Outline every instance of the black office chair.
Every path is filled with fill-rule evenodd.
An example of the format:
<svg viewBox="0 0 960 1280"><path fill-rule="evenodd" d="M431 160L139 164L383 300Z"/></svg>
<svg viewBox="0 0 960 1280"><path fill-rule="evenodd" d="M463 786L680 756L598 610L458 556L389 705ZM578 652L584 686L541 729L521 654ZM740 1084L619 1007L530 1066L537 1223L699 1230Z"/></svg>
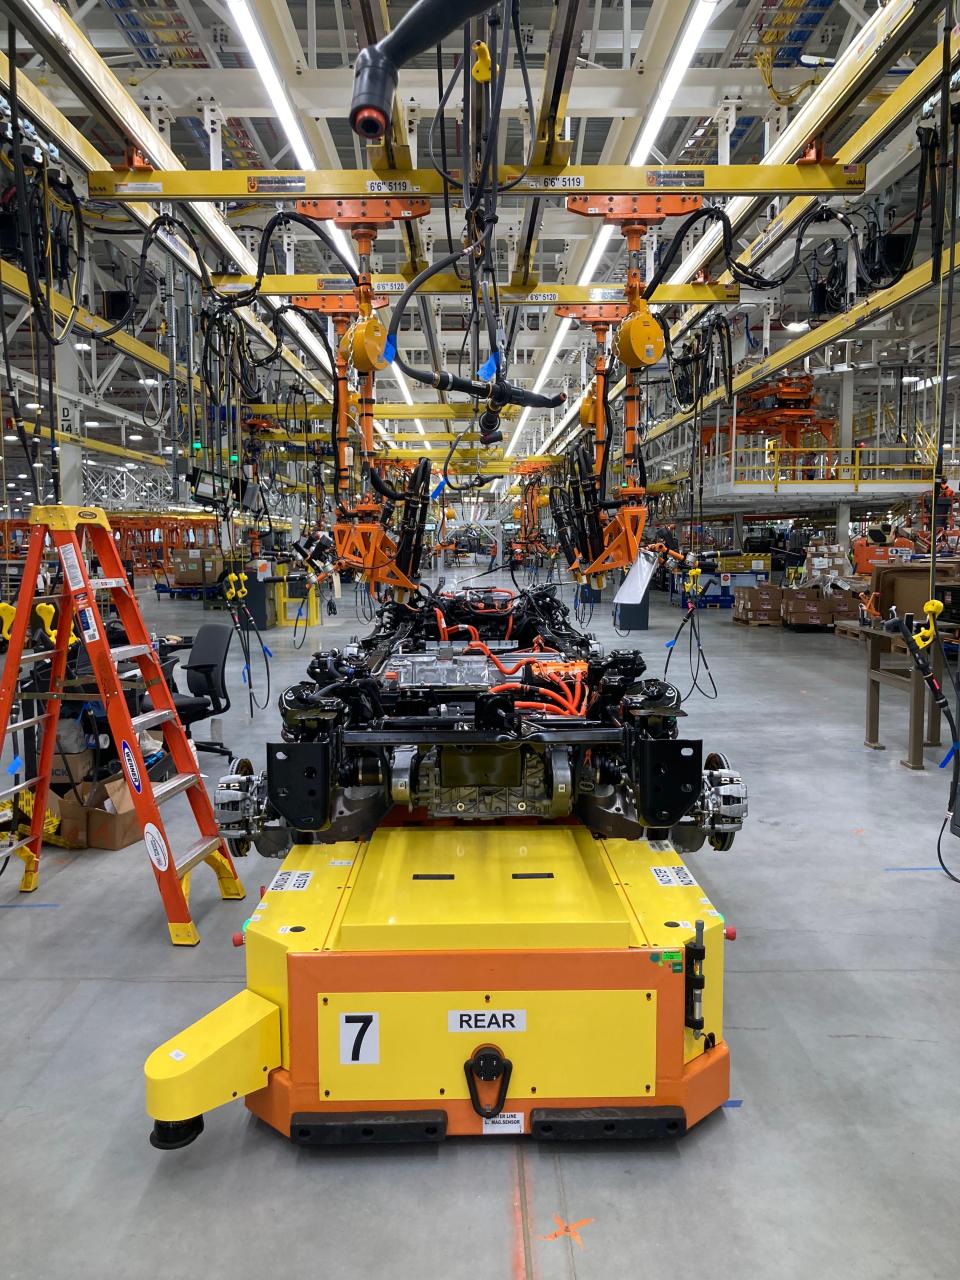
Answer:
<svg viewBox="0 0 960 1280"><path fill-rule="evenodd" d="M230 625L208 623L202 625L196 633L187 661L180 665L186 676L189 693L180 693L171 682L171 691L179 717L190 737L192 725L229 710L231 704L225 681L225 668L234 628ZM230 756L230 749L217 742L194 741L197 749ZM148 696L144 701L144 710L153 710L153 705Z"/></svg>

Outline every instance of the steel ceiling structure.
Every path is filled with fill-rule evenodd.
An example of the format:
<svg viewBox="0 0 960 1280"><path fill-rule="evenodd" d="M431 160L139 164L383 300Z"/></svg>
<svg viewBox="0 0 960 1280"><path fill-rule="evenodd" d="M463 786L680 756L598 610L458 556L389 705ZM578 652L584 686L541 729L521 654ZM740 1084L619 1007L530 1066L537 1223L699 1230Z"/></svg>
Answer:
<svg viewBox="0 0 960 1280"><path fill-rule="evenodd" d="M652 161L672 163L792 164L815 135L847 163L869 161L866 196L838 196L847 209L910 204L913 118L937 71L935 6L920 0L896 0L868 15L851 0L792 5L761 0L720 0L659 132ZM127 146L141 146L156 167L169 172L224 168L225 192L234 173L296 166L272 101L229 14L218 0L84 0L57 11L51 0L6 0L2 7L22 32L21 87L26 111L60 141L61 154L78 179L122 164ZM519 67L511 66L505 97L501 162L516 165L532 137L547 175L561 166L605 166L628 183L631 154L693 5L687 0L626 6L603 0L561 0L522 7L523 32L534 88L536 118L527 118ZM566 212L562 192L545 188L531 198L504 199L496 234L501 278L516 285L513 375L526 384L578 395L589 332L557 317L544 292L561 295L581 286L585 265L594 286L615 288L624 280L624 259L617 235L599 253L595 224ZM407 5L335 0L257 1L256 14L316 163L324 171L365 169L369 164L346 120L353 59L402 15ZM121 449L150 396L143 369L168 363L162 299L166 282L163 260L155 256L152 306L145 306L135 349L76 353L82 382L111 425L86 430L89 406L78 417L92 451L102 442ZM436 57L416 59L403 74L387 152L376 168L428 170L430 125L439 101ZM216 204L192 203L188 211L207 248L210 268L252 269L251 249L271 209L245 200L240 187ZM146 202L96 206L91 222L94 298L126 281L150 209ZM420 299L415 325L403 334L405 353L417 363L456 362L466 318L464 299L453 289ZM763 192L726 201L753 264L775 253L809 197L771 202ZM399 281L408 262L429 260L445 246L443 211L437 203L428 216L380 233L373 265L384 278ZM774 350L788 338L776 318L804 313L809 286L800 275L770 303L744 296L736 304L755 337L762 331ZM334 275L338 269L319 243L293 232L273 265L277 275ZM284 382L294 378L326 394L322 360L293 337L286 372L265 389L265 399L279 403ZM911 338L888 349L890 364L930 358L928 317L937 301L918 294ZM548 448L560 420L537 414L519 418L516 454ZM720 276L710 235L690 244L671 282L677 290L706 266ZM804 78L801 56L826 64L792 107L781 104ZM768 88L751 59L764 38L774 49ZM415 418L387 421L391 438L416 446ZM442 43L441 74L449 76L459 47L457 38ZM672 302L678 333L703 310ZM382 397L402 404L408 394L384 374ZM147 428L150 455L163 464L165 439ZM30 363L30 318L18 329L24 366ZM21 307L12 284L4 301L10 323ZM437 397L411 386L410 397L427 408ZM445 116L452 137L458 128L456 100ZM50 10L73 18L51 29ZM180 264L189 274L191 254L180 246ZM249 322L262 329L270 304Z"/></svg>

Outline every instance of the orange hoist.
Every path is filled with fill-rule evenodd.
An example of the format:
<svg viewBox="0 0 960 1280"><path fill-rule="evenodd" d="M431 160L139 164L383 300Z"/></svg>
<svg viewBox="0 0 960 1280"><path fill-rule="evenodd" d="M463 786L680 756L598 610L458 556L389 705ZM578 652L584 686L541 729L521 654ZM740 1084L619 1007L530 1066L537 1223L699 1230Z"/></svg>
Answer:
<svg viewBox="0 0 960 1280"><path fill-rule="evenodd" d="M332 531L338 568L358 571L371 588L390 587L400 598L415 590L418 584L408 572L414 565L405 552L422 548L422 536L411 539L407 510L421 515L422 490L429 491L429 464L424 482L416 472L409 491L396 489L378 471L374 439L374 374L387 366L384 351L388 331L375 312L388 301L373 292L370 257L379 231L393 226L396 221L424 217L430 212L430 200L423 198L368 198L350 200L331 198L297 201L298 214L334 223L351 234L358 250L358 282L351 293L296 299L297 304L331 315L337 339L335 354L336 416L333 433L336 518ZM359 426L361 481L360 495L351 501L347 493L351 465L349 440L351 423ZM400 503L404 509L396 542L387 529ZM350 392L350 371L359 375L359 393Z"/></svg>
<svg viewBox="0 0 960 1280"><path fill-rule="evenodd" d="M556 313L590 324L596 338L594 381L581 406L581 425L593 429L593 462L582 445L572 453L569 492L553 489L550 502L561 546L576 579L600 590L609 572L629 569L637 559L647 518L645 470L639 448L641 397L638 372L663 360L666 348L664 331L643 297L645 285L640 263L643 235L670 216L686 215L702 207L699 196L664 194L570 196L566 202L567 210L585 217L598 217L619 228L627 244L628 270L623 299L582 306L559 306ZM614 323L613 351L625 369L623 473L615 498L608 498L606 490L611 439L607 400L609 370L605 351L607 332Z"/></svg>

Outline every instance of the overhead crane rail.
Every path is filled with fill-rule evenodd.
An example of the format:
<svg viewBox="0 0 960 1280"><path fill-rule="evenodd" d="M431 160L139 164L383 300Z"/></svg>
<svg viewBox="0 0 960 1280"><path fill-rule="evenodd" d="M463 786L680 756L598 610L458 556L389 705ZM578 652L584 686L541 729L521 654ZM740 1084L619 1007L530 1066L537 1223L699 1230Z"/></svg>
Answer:
<svg viewBox="0 0 960 1280"><path fill-rule="evenodd" d="M580 285L559 283L519 286L508 284L498 285L500 301L505 306L550 306L585 305L621 300L623 295L622 286L606 283ZM352 283L346 275L290 274L265 274L260 285L261 291L268 296L336 296L352 290ZM702 305L735 304L740 301L740 285L732 282L693 282L682 285L661 284L649 299L654 303ZM417 293L429 296L469 296L469 282L458 278L452 273L437 273ZM404 275L372 273L371 280L373 294L386 300L403 292L410 282ZM254 275L218 273L211 277L215 289L222 294L242 293L257 284Z"/></svg>
<svg viewBox="0 0 960 1280"><path fill-rule="evenodd" d="M710 195L860 195L866 186L866 165L825 162L762 166L758 165L670 166L589 165L559 170L533 167L525 174L515 166L500 166L497 179L501 187L512 183L511 196L567 196L573 194L633 195L637 192ZM139 169L90 171L87 188L92 199L115 201L260 201L297 200L322 197L357 199L372 196L443 197L443 177L433 169L390 170L381 175L371 170L228 170L218 171Z"/></svg>

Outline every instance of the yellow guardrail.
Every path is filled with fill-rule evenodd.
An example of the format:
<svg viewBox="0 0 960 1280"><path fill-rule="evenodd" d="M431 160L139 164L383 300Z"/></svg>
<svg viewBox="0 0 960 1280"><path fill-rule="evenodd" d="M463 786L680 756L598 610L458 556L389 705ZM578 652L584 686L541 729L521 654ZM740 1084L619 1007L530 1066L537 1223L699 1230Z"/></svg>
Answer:
<svg viewBox="0 0 960 1280"><path fill-rule="evenodd" d="M802 484L811 486L842 485L855 492L867 487L886 486L895 488L904 484L932 484L934 473L933 462L907 446L868 447L845 449L827 446L820 448L790 448L768 443L764 448L738 449L733 457L729 451L706 458L706 480L718 484L770 485L772 492L778 492L782 486Z"/></svg>

